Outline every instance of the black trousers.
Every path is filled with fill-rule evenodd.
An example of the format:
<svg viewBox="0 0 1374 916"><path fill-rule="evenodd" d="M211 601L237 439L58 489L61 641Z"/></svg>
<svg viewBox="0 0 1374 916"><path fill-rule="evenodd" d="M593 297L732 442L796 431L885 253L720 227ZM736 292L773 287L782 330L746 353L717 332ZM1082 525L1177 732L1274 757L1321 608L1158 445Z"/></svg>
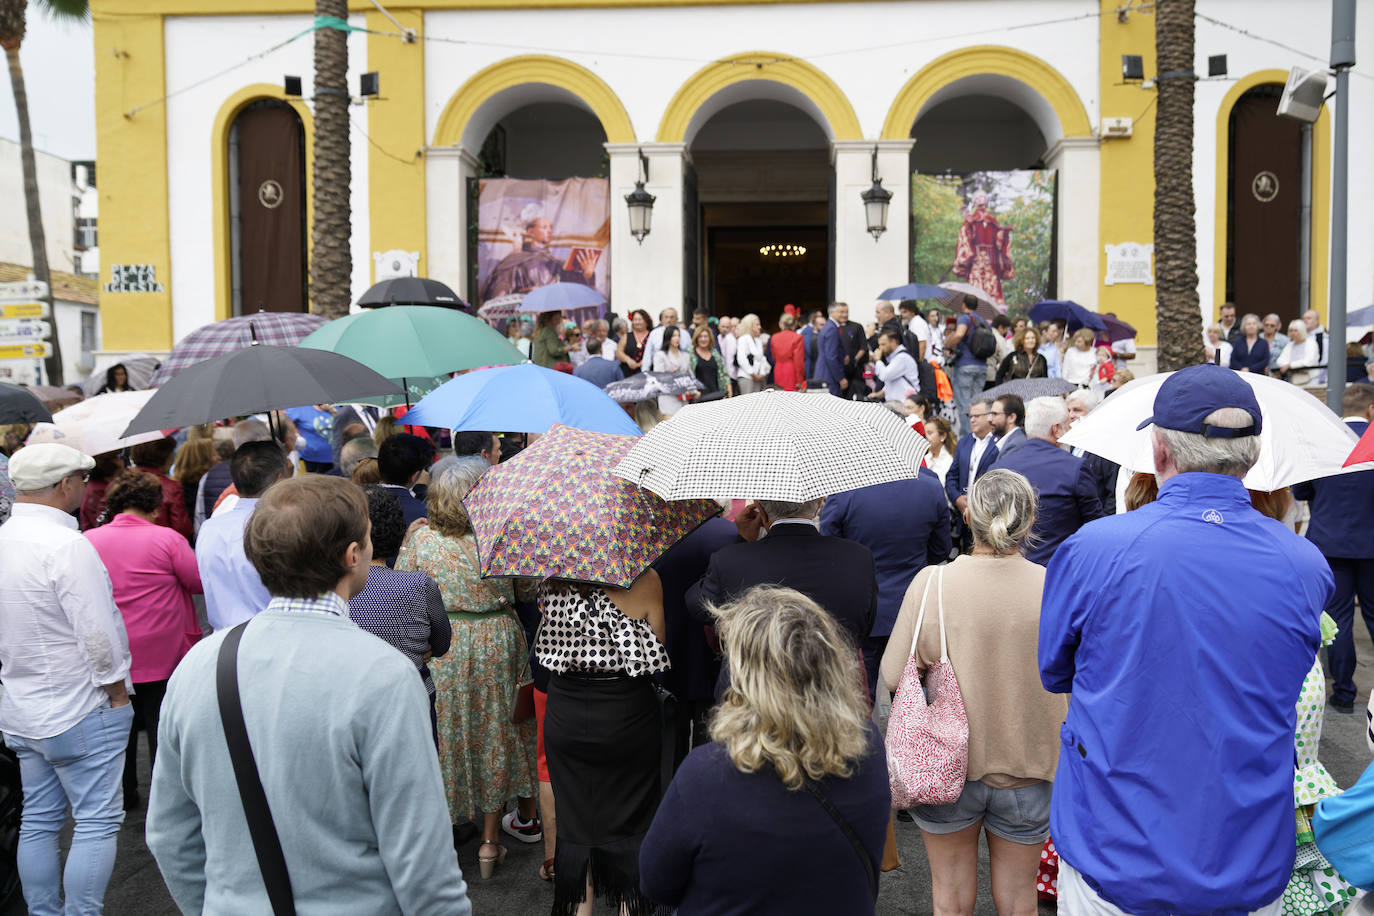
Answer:
<svg viewBox="0 0 1374 916"><path fill-rule="evenodd" d="M138 791L137 763L137 739L140 726L145 730L151 768L155 760L161 706L165 696L168 680L155 681L134 684L135 691L131 696L134 713L126 754L123 776L123 786L126 797Z"/></svg>

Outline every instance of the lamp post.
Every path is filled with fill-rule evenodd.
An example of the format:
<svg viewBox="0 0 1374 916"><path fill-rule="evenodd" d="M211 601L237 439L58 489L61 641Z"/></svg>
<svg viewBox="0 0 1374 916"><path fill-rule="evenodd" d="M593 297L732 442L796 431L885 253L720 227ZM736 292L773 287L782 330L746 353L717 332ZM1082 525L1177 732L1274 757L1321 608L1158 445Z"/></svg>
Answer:
<svg viewBox="0 0 1374 916"><path fill-rule="evenodd" d="M886 230L887 212L893 193L882 187L882 180L878 175L877 163L878 149L875 145L872 156L872 187L860 194L864 205L868 231L875 238L875 244Z"/></svg>
<svg viewBox="0 0 1374 916"><path fill-rule="evenodd" d="M645 183L648 178L648 160L640 150L639 156L641 171L640 178L636 182L633 192L624 196L629 214L631 234L641 246L644 238L650 233L652 210L656 197L645 190Z"/></svg>

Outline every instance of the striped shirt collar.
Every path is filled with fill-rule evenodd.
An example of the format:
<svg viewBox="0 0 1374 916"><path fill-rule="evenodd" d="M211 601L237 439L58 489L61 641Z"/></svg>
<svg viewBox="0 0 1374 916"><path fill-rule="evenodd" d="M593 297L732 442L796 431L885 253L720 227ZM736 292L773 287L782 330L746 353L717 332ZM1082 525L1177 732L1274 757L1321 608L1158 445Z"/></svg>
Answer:
<svg viewBox="0 0 1374 916"><path fill-rule="evenodd" d="M275 611L302 612L338 616L349 619L349 605L335 592L329 591L312 598L280 597L273 597L265 611Z"/></svg>

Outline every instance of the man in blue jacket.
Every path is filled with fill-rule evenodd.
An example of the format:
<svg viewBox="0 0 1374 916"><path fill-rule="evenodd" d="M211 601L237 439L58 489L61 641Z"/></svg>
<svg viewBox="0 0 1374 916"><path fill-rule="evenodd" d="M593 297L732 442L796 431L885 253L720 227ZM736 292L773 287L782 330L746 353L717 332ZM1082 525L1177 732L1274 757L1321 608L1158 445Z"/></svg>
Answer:
<svg viewBox="0 0 1374 916"><path fill-rule="evenodd" d="M845 303L836 302L831 304L828 310L830 316L820 331L818 356L814 369L816 377L825 381L831 394L838 397L847 397L848 380L846 376L845 358L846 354L843 333L842 322L847 319L848 307Z"/></svg>
<svg viewBox="0 0 1374 916"><path fill-rule="evenodd" d="M1071 693L1051 807L1051 831L1060 856L1059 901L1064 913L1201 914L1279 913L1294 860L1293 774L1296 701L1320 644L1319 618L1334 588L1330 572L1316 547L1254 510L1241 479L1258 458L1262 416L1252 389L1230 369L1208 364L1177 371L1161 386L1153 405L1153 459L1161 484L1157 502L1089 524L1062 544L1048 568L1039 628L1038 657L1043 685L1052 692ZM1217 569L1244 570L1242 575L1217 576Z"/></svg>
<svg viewBox="0 0 1374 916"><path fill-rule="evenodd" d="M1306 536L1324 555L1334 576L1335 593L1327 610L1339 628L1334 642L1327 648L1327 672L1334 682L1329 704L1340 713L1352 713L1357 690L1352 677L1356 668L1354 602L1357 593L1366 628L1374 635L1374 471L1362 471L1319 479L1293 486L1293 497L1309 502L1311 516ZM1342 406L1343 419L1357 436L1363 434L1374 417L1374 385L1352 384L1344 391Z"/></svg>
<svg viewBox="0 0 1374 916"><path fill-rule="evenodd" d="M1037 495L1036 514L1031 536L1025 548L1026 559L1047 566L1061 544L1085 524L1106 515L1097 494L1095 484L1082 459L1060 448L1057 441L1068 430L1068 415L1064 400L1055 396L1033 399L1026 408L1026 444L1009 455L999 456L995 466L1020 473L1029 480Z"/></svg>
<svg viewBox="0 0 1374 916"><path fill-rule="evenodd" d="M969 420L972 431L962 436L957 444L951 465L946 474L945 489L949 505L954 508L956 516L961 518L967 503L967 491L976 478L991 468L999 456L990 421L991 400L984 398L973 402L969 409ZM965 525L960 524L956 536L963 552L967 552L971 546L971 539Z"/></svg>
<svg viewBox="0 0 1374 916"><path fill-rule="evenodd" d="M879 664L907 589L921 569L947 560L951 551L950 518L945 495L937 475L928 468L921 468L917 478L890 482L838 493L827 498L820 517L820 534L843 538L866 546L872 551L877 579L877 615L867 638L862 645L870 698L876 686Z"/></svg>

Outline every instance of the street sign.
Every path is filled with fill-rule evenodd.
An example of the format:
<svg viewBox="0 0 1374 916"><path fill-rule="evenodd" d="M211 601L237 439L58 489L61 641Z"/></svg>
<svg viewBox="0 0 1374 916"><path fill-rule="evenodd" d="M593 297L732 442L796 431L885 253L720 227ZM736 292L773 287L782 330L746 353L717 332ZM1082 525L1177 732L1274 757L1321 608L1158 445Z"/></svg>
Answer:
<svg viewBox="0 0 1374 916"><path fill-rule="evenodd" d="M24 318L17 319L0 319L0 338L21 338L22 340L13 342L29 342L50 339L52 331L51 323L40 319ZM3 341L9 343L12 341Z"/></svg>
<svg viewBox="0 0 1374 916"><path fill-rule="evenodd" d="M32 280L23 281L13 281L0 283L0 303L21 302L46 298L49 291L48 283Z"/></svg>
<svg viewBox="0 0 1374 916"><path fill-rule="evenodd" d="M16 359L29 358L44 359L50 355L50 347L45 343L17 343L15 344L0 344L0 359Z"/></svg>
<svg viewBox="0 0 1374 916"><path fill-rule="evenodd" d="M44 302L29 302L21 301L17 302L0 304L0 319L31 318L48 318L50 314L48 304ZM5 302L1 298L0 303Z"/></svg>

